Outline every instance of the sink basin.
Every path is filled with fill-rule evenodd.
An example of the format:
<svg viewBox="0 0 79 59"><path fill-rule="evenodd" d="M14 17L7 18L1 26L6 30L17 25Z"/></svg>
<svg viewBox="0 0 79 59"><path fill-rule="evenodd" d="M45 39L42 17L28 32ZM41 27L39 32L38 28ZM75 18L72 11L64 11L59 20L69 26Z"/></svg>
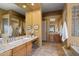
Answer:
<svg viewBox="0 0 79 59"><path fill-rule="evenodd" d="M10 38L9 40L8 38L8 43L15 41L15 39L14 38Z"/></svg>
<svg viewBox="0 0 79 59"><path fill-rule="evenodd" d="M8 43L9 43L19 40L23 39L24 40L29 40L35 36L27 35L26 36L22 36L9 38L7 42ZM1 37L0 40L0 45L3 44L2 39Z"/></svg>
<svg viewBox="0 0 79 59"><path fill-rule="evenodd" d="M8 40L8 43L19 40L24 39L29 39L30 37L25 36L21 36L19 37L13 37Z"/></svg>
<svg viewBox="0 0 79 59"><path fill-rule="evenodd" d="M28 38L33 38L35 36L27 35L25 36Z"/></svg>

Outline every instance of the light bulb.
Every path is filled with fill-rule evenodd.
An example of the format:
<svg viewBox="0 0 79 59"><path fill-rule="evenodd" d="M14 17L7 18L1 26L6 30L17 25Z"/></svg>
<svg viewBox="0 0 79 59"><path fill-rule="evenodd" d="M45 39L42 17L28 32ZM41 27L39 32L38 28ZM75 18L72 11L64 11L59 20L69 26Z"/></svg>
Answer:
<svg viewBox="0 0 79 59"><path fill-rule="evenodd" d="M32 7L34 4L35 3L31 3Z"/></svg>
<svg viewBox="0 0 79 59"><path fill-rule="evenodd" d="M26 8L26 5L21 6L24 8Z"/></svg>

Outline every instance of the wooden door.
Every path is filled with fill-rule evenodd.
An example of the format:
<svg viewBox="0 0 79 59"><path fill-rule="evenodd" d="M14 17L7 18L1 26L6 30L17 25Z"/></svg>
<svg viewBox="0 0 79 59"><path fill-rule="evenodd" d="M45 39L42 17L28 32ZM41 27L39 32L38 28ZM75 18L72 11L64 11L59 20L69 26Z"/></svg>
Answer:
<svg viewBox="0 0 79 59"><path fill-rule="evenodd" d="M53 35L54 34L49 34L49 37L48 42L54 42Z"/></svg>

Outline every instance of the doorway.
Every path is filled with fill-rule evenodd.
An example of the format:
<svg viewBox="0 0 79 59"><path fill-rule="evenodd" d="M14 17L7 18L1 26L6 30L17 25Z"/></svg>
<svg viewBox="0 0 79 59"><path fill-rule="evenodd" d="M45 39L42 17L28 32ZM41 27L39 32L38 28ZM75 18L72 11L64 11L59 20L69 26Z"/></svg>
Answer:
<svg viewBox="0 0 79 59"><path fill-rule="evenodd" d="M42 35L43 40L41 41L48 42L57 43L61 43L61 38L59 34L59 25L60 15L57 15L53 16L45 17L42 22L42 33L43 37Z"/></svg>

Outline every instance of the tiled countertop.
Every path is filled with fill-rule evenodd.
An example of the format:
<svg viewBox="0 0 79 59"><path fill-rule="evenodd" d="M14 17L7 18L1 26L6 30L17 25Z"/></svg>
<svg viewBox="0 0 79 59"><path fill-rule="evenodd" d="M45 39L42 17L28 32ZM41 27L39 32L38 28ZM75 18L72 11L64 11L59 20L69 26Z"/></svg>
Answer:
<svg viewBox="0 0 79 59"><path fill-rule="evenodd" d="M18 46L28 42L36 39L37 38L39 37L36 36L34 37L29 37L31 38L24 37L26 38L21 39L11 42L8 43L1 47L0 48L0 53L2 53L6 51L14 48Z"/></svg>

